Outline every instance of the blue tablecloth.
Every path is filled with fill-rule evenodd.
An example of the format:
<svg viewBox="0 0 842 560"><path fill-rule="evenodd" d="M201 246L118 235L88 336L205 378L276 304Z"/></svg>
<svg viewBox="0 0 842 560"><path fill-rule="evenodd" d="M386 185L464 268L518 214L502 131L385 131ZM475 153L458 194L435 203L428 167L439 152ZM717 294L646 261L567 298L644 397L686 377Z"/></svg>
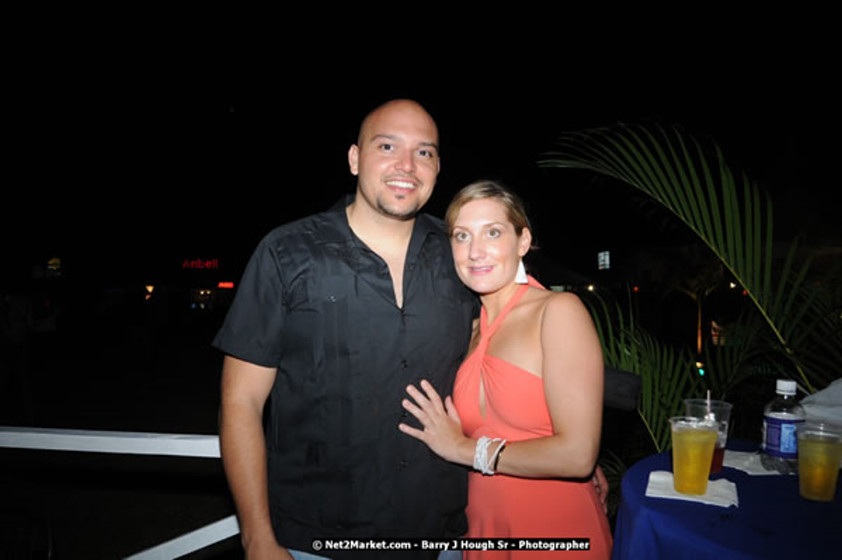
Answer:
<svg viewBox="0 0 842 560"><path fill-rule="evenodd" d="M814 502L799 497L797 475L752 476L742 471L726 467L711 479L724 478L736 483L740 506L725 508L681 500L645 497L645 492L650 472L654 470L672 470L670 453L663 453L643 459L631 467L622 479L621 499L615 531L613 559L617 560L638 559L800 559L842 558L842 482L838 483L834 502Z"/></svg>

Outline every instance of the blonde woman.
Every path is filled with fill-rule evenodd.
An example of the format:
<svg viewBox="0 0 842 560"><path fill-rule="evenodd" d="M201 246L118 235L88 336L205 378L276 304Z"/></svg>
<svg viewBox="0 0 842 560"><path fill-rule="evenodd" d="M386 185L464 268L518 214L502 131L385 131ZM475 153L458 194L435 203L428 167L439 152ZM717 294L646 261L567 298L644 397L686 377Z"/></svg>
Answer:
<svg viewBox="0 0 842 560"><path fill-rule="evenodd" d="M531 247L532 233L522 204L515 195L497 183L486 181L464 187L450 204L446 216L456 270L462 282L479 295L482 303L481 317L475 322L469 352L457 375L452 397L442 399L425 380L418 387L410 386L403 406L419 420L422 430L401 423L400 430L426 443L434 452L449 461L475 468L469 475L468 538L589 538L590 558L609 558L611 549L611 534L605 514L590 478L595 468L601 429L603 393L603 362L599 341L588 311L574 294L549 292L524 273L522 258ZM542 552L469 551L465 558L541 558Z"/></svg>

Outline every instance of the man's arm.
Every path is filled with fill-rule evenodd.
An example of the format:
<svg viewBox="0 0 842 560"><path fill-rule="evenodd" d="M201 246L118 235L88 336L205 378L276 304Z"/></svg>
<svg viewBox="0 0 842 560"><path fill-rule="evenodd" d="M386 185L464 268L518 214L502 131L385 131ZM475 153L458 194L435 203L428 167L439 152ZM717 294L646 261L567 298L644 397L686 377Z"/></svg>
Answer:
<svg viewBox="0 0 842 560"><path fill-rule="evenodd" d="M287 552L277 544L271 525L269 511L266 444L262 421L264 407L273 385L277 369L264 367L227 356L223 365L220 415L220 443L223 465L238 513L242 542L247 558L291 558Z"/></svg>

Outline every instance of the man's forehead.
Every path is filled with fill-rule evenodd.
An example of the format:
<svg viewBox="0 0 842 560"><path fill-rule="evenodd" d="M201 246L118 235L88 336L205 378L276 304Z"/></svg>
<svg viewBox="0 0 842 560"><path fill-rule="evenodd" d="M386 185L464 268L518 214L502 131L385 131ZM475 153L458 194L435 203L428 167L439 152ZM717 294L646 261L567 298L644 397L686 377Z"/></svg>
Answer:
<svg viewBox="0 0 842 560"><path fill-rule="evenodd" d="M369 143L385 140L393 142L398 142L407 140L406 136L402 134L396 134L378 133L373 135L366 141ZM415 145L419 146L430 147L438 149L438 145L435 137L431 137L428 139L423 137L419 139L415 139Z"/></svg>
<svg viewBox="0 0 842 560"><path fill-rule="evenodd" d="M422 143L436 145L438 141L438 130L435 122L425 109L416 103L408 101L386 103L368 115L361 126L360 139L366 138L370 141L379 137L385 137L395 139L410 135L421 137Z"/></svg>

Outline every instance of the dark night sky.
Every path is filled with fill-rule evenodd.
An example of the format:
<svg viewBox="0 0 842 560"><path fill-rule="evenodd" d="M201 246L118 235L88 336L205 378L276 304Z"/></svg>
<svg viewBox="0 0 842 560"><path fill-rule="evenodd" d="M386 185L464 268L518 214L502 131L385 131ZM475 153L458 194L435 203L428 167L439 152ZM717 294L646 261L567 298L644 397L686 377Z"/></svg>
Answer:
<svg viewBox="0 0 842 560"><path fill-rule="evenodd" d="M815 235L841 237L830 203L830 149L824 131L837 111L836 91L829 78L798 69L784 72L773 65L741 68L726 76L663 74L657 79L622 72L580 73L527 66L516 71L477 67L459 75L443 71L433 80L418 76L374 80L348 74L317 75L306 69L235 66L229 72L193 80L176 72L123 74L108 82L98 72L75 72L46 81L64 87L60 96L45 88L21 92L22 122L12 161L23 172L14 175L9 192L21 192L17 209L7 206L10 249L22 262L54 253L62 255L68 267L104 274L125 273L134 278L167 276L185 258L221 258L235 273L260 237L278 224L325 208L355 186L346 166L346 152L363 114L378 102L395 97L413 97L425 104L440 124L443 170L429 212L440 215L451 195L462 185L482 177L502 179L526 198L543 250L562 259L566 252L582 246L648 242L664 233L642 215L629 212L628 193L563 170L539 170L534 162L562 130L649 119L681 124L697 135L714 137L734 161L744 166L774 192L780 229L788 231L809 223Z"/></svg>

